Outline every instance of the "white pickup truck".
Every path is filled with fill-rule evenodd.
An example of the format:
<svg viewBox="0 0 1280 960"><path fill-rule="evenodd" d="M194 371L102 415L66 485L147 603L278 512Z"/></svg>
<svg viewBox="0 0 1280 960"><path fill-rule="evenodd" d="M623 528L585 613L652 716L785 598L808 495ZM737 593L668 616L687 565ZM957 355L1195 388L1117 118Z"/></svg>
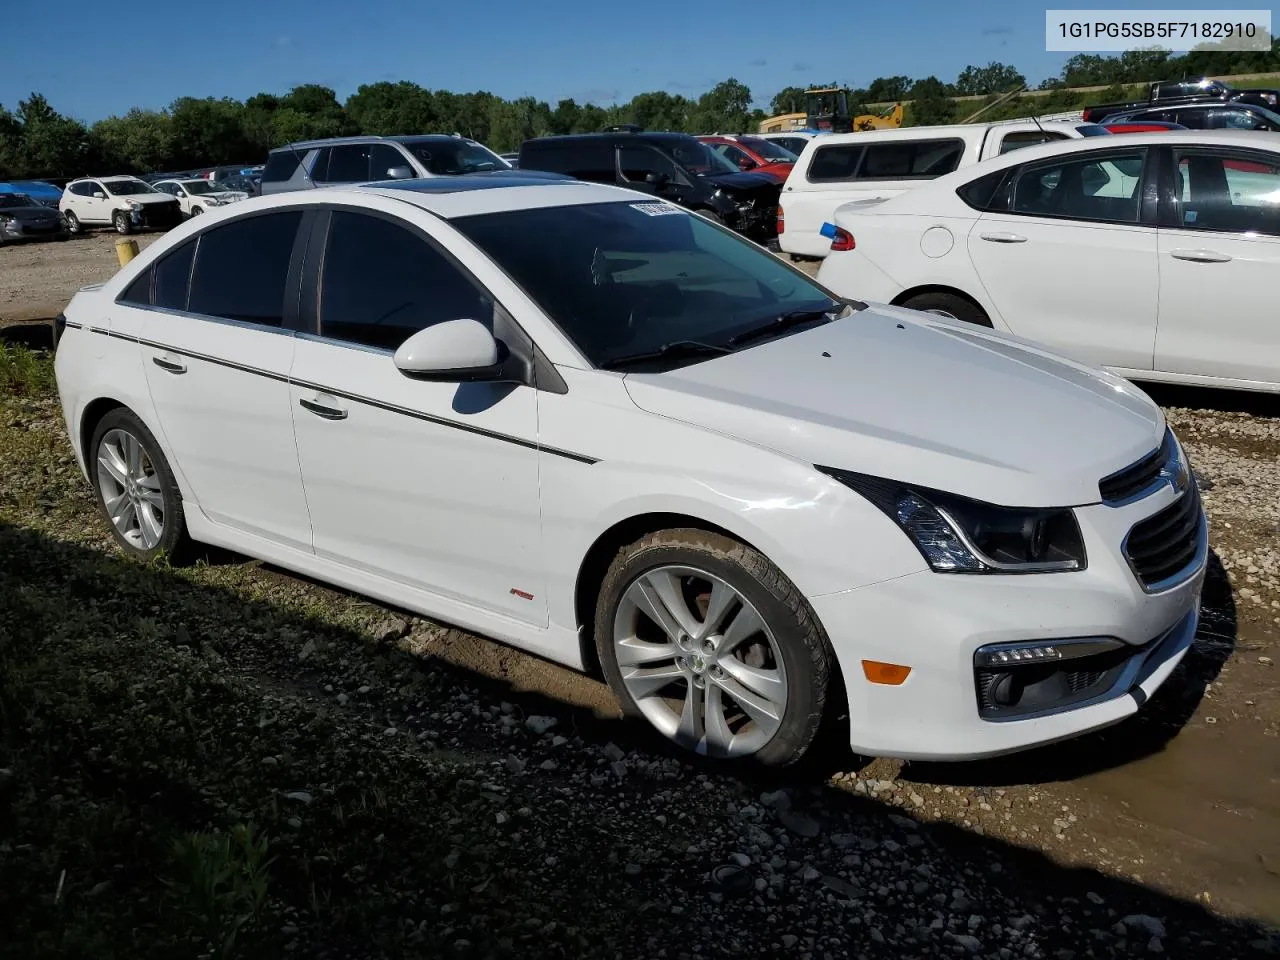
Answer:
<svg viewBox="0 0 1280 960"><path fill-rule="evenodd" d="M1112 134L1100 125L1068 120L1016 120L985 123L911 127L825 135L808 141L784 184L780 199L778 224L780 249L796 258L825 258L831 241L819 232L838 206L852 201L884 199L958 169L1018 148L1052 141Z"/></svg>

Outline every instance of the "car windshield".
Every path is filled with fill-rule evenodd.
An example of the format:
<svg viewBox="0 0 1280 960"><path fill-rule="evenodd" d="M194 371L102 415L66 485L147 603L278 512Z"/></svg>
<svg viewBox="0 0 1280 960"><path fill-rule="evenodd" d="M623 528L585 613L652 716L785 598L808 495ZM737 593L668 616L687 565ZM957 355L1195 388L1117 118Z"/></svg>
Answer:
<svg viewBox="0 0 1280 960"><path fill-rule="evenodd" d="M139 180L122 180L120 181L105 181L104 184L109 194L118 196L144 194L159 192L150 185Z"/></svg>
<svg viewBox="0 0 1280 960"><path fill-rule="evenodd" d="M509 164L496 154L479 144L460 139L444 139L436 141L420 141L403 144L423 165L429 173L437 175L455 175L510 168Z"/></svg>
<svg viewBox="0 0 1280 960"><path fill-rule="evenodd" d="M207 180L191 180L182 182L182 186L192 195L207 194L219 191L222 187Z"/></svg>
<svg viewBox="0 0 1280 960"><path fill-rule="evenodd" d="M1080 124L1075 127L1076 131L1083 137L1091 137L1096 136L1111 135L1111 131L1104 126L1097 124Z"/></svg>
<svg viewBox="0 0 1280 960"><path fill-rule="evenodd" d="M0 194L0 209L30 207L38 205L26 194L15 193Z"/></svg>
<svg viewBox="0 0 1280 960"><path fill-rule="evenodd" d="M701 217L661 201L623 201L508 211L452 219L450 223L478 245L550 316L595 366L641 369L627 362L668 350L670 355L650 357L647 369L662 369L734 349L744 334L766 333L774 325L780 332L793 321L822 320L825 314L846 307L811 279L768 252Z"/></svg>
<svg viewBox="0 0 1280 960"><path fill-rule="evenodd" d="M780 162L794 162L798 159L797 155L788 150L779 144L763 138L743 137L740 142L760 156L772 160Z"/></svg>
<svg viewBox="0 0 1280 960"><path fill-rule="evenodd" d="M686 139L682 138L662 145L677 162L690 172L697 176L716 175L741 172L738 167L709 145L690 137Z"/></svg>

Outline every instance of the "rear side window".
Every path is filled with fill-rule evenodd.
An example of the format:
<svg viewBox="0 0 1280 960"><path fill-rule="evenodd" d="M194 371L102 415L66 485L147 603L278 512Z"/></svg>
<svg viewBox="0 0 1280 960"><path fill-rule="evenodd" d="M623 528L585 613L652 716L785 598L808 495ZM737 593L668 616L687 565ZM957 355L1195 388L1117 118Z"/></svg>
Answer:
<svg viewBox="0 0 1280 960"><path fill-rule="evenodd" d="M1273 199L1280 194L1280 167L1267 155L1216 151L1205 148L1181 148L1174 151L1176 225L1184 229L1232 233L1258 232L1274 236L1280 233L1280 208Z"/></svg>
<svg viewBox="0 0 1280 960"><path fill-rule="evenodd" d="M193 239L165 256L155 265L156 281L154 291L154 305L161 308L178 311L187 311L188 290L197 242Z"/></svg>
<svg viewBox="0 0 1280 960"><path fill-rule="evenodd" d="M1141 179L1145 155L1144 149L1129 153L1119 153L1103 157L1091 156L1029 164L1017 173L1013 186L1012 213L1078 220L1135 223L1139 220Z"/></svg>
<svg viewBox="0 0 1280 960"><path fill-rule="evenodd" d="M619 154L621 170L625 179L632 182L644 182L647 175L652 173L671 179L676 179L676 168L671 159L653 147L643 144L626 144L620 148Z"/></svg>
<svg viewBox="0 0 1280 960"><path fill-rule="evenodd" d="M528 143L522 149L519 156L519 168L561 173L581 180L609 183L616 182L614 148L610 142L602 140L565 144L542 144Z"/></svg>
<svg viewBox="0 0 1280 960"><path fill-rule="evenodd" d="M1037 131L1013 132L1006 134L1001 141L999 152L1002 155L1018 148L1042 144L1048 142L1069 139L1066 135L1060 132L1052 131Z"/></svg>
<svg viewBox="0 0 1280 960"><path fill-rule="evenodd" d="M957 139L933 140L895 140L864 144L840 144L820 147L816 150L807 175L810 181L876 180L897 179L932 179L951 172L958 168L964 149L964 141Z"/></svg>
<svg viewBox="0 0 1280 960"><path fill-rule="evenodd" d="M276 327L282 326L287 278L296 235L303 214L300 210L248 217L210 230L200 235L191 283L188 309L195 313Z"/></svg>
<svg viewBox="0 0 1280 960"><path fill-rule="evenodd" d="M984 211L990 209L998 188L1005 178L1008 171L1002 169L975 179L957 189L957 195L969 206L977 210Z"/></svg>
<svg viewBox="0 0 1280 960"><path fill-rule="evenodd" d="M284 150L270 154L262 174L263 182L278 182L287 181L292 178L299 166L299 158L292 151Z"/></svg>
<svg viewBox="0 0 1280 960"><path fill-rule="evenodd" d="M129 285L119 299L120 302L138 305L151 305L151 284L153 273L153 267L148 267Z"/></svg>
<svg viewBox="0 0 1280 960"><path fill-rule="evenodd" d="M394 350L413 333L440 322L457 319L473 319L492 327L493 302L453 263L417 233L389 220L369 215L339 211L333 214L324 258L320 290L320 336L355 344Z"/></svg>
<svg viewBox="0 0 1280 960"><path fill-rule="evenodd" d="M864 153L866 146L858 144L839 144L816 148L808 169L807 178L811 181L829 181L852 180Z"/></svg>
<svg viewBox="0 0 1280 960"><path fill-rule="evenodd" d="M371 149L369 145L359 144L351 144L331 148L327 170L323 177L316 177L326 182L339 183L361 182L368 179L370 153Z"/></svg>

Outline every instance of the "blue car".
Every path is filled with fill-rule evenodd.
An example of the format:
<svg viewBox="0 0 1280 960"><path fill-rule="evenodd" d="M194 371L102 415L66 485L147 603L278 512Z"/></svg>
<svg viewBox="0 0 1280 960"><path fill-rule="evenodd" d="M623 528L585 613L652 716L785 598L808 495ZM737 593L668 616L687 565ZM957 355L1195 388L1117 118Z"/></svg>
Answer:
<svg viewBox="0 0 1280 960"><path fill-rule="evenodd" d="M0 182L0 193L14 193L23 194L42 205L57 208L61 199L63 192L62 188L44 181L34 180L21 180L23 181Z"/></svg>

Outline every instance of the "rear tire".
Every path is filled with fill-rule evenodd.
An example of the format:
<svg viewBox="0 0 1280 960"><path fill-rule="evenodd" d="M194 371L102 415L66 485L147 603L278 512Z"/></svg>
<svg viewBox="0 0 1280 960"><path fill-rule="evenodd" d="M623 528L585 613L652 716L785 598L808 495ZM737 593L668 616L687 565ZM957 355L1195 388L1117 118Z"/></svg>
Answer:
<svg viewBox="0 0 1280 960"><path fill-rule="evenodd" d="M104 416L95 429L85 453L90 476L100 510L106 518L116 541L129 556L145 561L164 555L174 564L185 562L190 556L192 543L187 532L182 498L172 472L153 434L133 412L125 408L116 408Z"/></svg>
<svg viewBox="0 0 1280 960"><path fill-rule="evenodd" d="M83 231L83 227L76 214L73 211L67 210L64 215L67 222L68 232L72 235L80 235Z"/></svg>
<svg viewBox="0 0 1280 960"><path fill-rule="evenodd" d="M684 748L705 756L778 768L800 761L818 735L832 681L833 654L813 611L795 586L761 553L724 535L693 529L674 529L652 533L619 550L601 586L594 624L597 652L606 679L628 716L646 719L659 733Z"/></svg>
<svg viewBox="0 0 1280 960"><path fill-rule="evenodd" d="M938 315L985 327L993 327L990 319L982 309L971 301L959 295L945 292L930 292L912 296L901 305L907 308Z"/></svg>

